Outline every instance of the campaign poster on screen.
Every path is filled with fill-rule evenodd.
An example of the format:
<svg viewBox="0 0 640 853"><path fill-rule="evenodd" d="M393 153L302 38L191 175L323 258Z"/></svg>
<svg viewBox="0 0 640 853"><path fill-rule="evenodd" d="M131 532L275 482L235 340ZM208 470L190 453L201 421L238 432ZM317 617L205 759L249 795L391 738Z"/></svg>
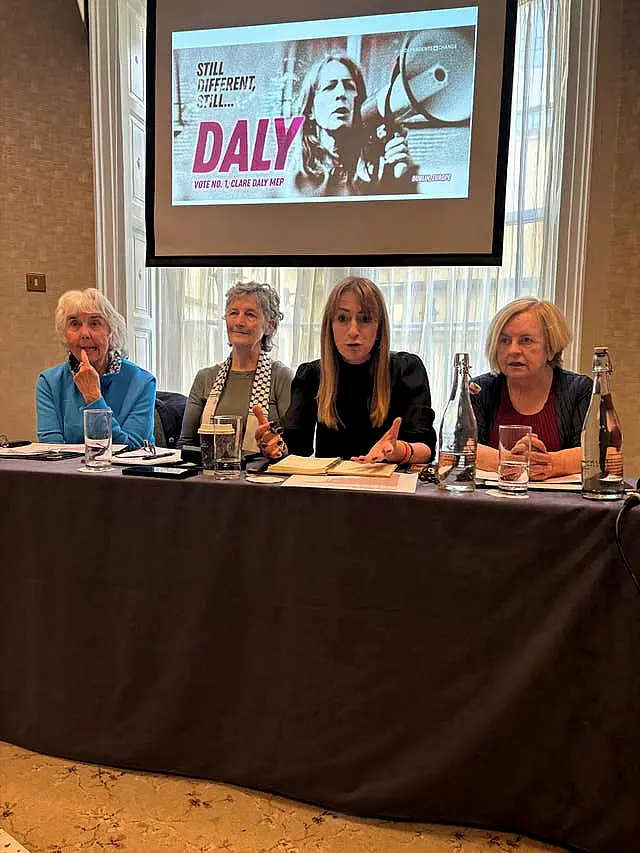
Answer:
<svg viewBox="0 0 640 853"><path fill-rule="evenodd" d="M476 51L477 6L465 8L173 33L172 106L172 205L210 205L249 203L335 202L374 199L468 198Z"/></svg>

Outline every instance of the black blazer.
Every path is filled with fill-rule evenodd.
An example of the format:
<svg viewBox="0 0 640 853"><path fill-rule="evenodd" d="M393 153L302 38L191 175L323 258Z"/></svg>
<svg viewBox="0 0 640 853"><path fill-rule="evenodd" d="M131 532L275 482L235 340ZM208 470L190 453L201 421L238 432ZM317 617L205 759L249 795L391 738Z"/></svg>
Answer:
<svg viewBox="0 0 640 853"><path fill-rule="evenodd" d="M290 453L307 456L314 453L314 432L316 455L320 457L339 456L343 458L366 454L390 427L396 416L403 418L398 437L409 442L424 442L435 452L436 436L433 426L434 414L432 410L428 377L422 361L415 355L404 352L390 353L391 400L388 415L382 426L373 428L368 415L372 381L365 365L354 368L345 365L345 377L356 378L348 390L354 394L346 400L341 392L341 379L338 380L338 414L341 422L336 430L317 422L317 400L320 378L320 360L299 365L291 387L291 403L283 422L284 438Z"/></svg>
<svg viewBox="0 0 640 853"><path fill-rule="evenodd" d="M572 372L556 367L554 371L554 388L556 396L556 413L562 450L580 446L581 431L589 404L592 391L592 381L590 377ZM481 387L480 393L470 396L478 426L478 442L484 445L488 445L497 414L503 385L506 380L504 374L487 373L477 377L473 381Z"/></svg>

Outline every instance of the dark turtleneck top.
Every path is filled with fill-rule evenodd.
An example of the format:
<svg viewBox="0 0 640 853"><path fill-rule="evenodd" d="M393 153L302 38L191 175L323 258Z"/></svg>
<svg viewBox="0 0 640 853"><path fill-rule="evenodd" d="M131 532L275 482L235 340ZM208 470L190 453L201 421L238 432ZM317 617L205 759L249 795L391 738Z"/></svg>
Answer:
<svg viewBox="0 0 640 853"><path fill-rule="evenodd" d="M391 392L389 411L381 427L372 427L369 414L373 384L371 361L361 365L350 365L344 361L340 363L336 404L339 420L338 428L334 429L317 422L317 400L320 378L320 360L300 365L293 381L291 392L291 403L283 422L285 440L290 454L309 456L314 453L314 432L315 436L315 455L319 457L340 457L348 459L352 456L365 455L389 428L396 417L402 417L399 438L409 442L423 442L435 452L436 436L433 427L434 413L431 407L429 383L424 365L417 356L404 352L390 353L390 370Z"/></svg>

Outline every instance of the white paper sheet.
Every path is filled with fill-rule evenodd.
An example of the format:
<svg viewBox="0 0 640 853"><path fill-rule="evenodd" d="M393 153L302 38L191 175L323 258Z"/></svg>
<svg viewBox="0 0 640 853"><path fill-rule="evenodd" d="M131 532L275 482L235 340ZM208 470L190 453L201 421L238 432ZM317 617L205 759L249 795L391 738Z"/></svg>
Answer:
<svg viewBox="0 0 640 853"><path fill-rule="evenodd" d="M391 492L409 494L415 493L417 485L417 474L395 473L388 477L358 477L322 475L291 475L282 487L307 487L327 489L334 489L366 491Z"/></svg>
<svg viewBox="0 0 640 853"><path fill-rule="evenodd" d="M581 475L577 473L555 478L550 478L543 481L529 481L528 488L533 489L553 491L553 490L564 491L581 491ZM490 483L498 483L498 473L494 471L486 471L478 469L476 473L476 480L481 482Z"/></svg>
<svg viewBox="0 0 640 853"><path fill-rule="evenodd" d="M51 451L84 453L85 448L83 444L38 443L37 441L31 444L12 448L6 447L0 447L0 457L27 457L40 454ZM126 445L113 445L113 453L127 446Z"/></svg>

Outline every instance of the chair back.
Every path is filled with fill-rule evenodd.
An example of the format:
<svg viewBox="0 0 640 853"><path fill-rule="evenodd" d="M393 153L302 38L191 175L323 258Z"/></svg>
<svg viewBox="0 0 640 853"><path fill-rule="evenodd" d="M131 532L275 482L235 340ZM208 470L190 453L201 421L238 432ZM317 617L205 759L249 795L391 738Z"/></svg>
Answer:
<svg viewBox="0 0 640 853"><path fill-rule="evenodd" d="M157 391L156 396L154 420L154 434L156 446L172 448L176 446L181 430L182 421L187 400L186 396L177 392Z"/></svg>

